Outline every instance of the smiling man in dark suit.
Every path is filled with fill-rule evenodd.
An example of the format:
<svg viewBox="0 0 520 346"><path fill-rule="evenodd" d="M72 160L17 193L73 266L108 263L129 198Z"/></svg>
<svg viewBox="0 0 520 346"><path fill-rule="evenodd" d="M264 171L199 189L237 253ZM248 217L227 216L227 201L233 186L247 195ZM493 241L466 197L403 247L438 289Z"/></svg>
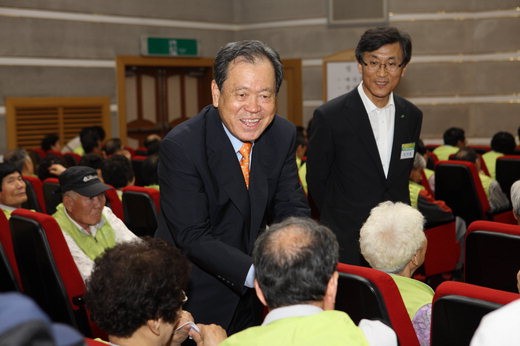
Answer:
<svg viewBox="0 0 520 346"><path fill-rule="evenodd" d="M282 63L276 52L260 41L241 41L228 44L218 52L214 65L214 79L211 84L213 104L204 108L199 114L174 128L161 142L158 172L161 196L161 215L156 236L172 241L186 254L193 264L186 308L199 323L217 323L228 330L230 334L261 322L261 306L252 290L254 277L251 254L256 237L270 223L291 216L309 216L309 209L298 179L295 156L296 126L276 114L277 94L283 79Z"/></svg>
<svg viewBox="0 0 520 346"><path fill-rule="evenodd" d="M340 261L353 264L363 264L359 248L359 230L373 207L385 200L398 201L409 203L408 179L421 129L422 113L416 106L393 93L405 71L411 57L412 47L410 37L391 27L381 27L367 30L362 36L356 48L356 57L362 81L357 88L324 104L315 110L309 140L307 159L307 179L309 191L320 212L320 220L336 233L340 246Z"/></svg>

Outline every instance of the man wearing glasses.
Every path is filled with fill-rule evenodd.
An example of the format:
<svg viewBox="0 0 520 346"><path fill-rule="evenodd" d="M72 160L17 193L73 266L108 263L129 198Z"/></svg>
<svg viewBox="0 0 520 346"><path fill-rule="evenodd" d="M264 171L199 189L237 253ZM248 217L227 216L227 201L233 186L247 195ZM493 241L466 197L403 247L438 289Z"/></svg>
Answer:
<svg viewBox="0 0 520 346"><path fill-rule="evenodd" d="M326 103L315 110L310 131L307 162L308 168L307 177L309 192L320 211L320 221L336 233L340 246L340 261L358 265L363 263L359 249L359 230L374 206L387 200L409 203L408 179L421 129L422 113L415 105L393 93L401 79L411 58L412 46L409 36L392 27L381 27L367 30L360 39L355 52L362 81L357 88Z"/></svg>

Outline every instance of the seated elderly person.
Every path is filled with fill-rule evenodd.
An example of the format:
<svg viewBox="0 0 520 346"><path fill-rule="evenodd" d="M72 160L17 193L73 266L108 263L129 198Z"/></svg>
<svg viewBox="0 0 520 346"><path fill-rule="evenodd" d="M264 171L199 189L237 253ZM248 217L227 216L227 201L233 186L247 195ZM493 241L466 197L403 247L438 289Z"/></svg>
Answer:
<svg viewBox="0 0 520 346"><path fill-rule="evenodd" d="M397 345L395 332L381 322L364 320L357 326L345 312L334 310L338 279L337 269L339 245L333 232L311 219L291 217L278 224L271 225L256 241L253 252L253 261L255 269L254 287L259 300L270 309L261 326L251 327L231 336L223 342L221 346L244 345L328 345Z"/></svg>
<svg viewBox="0 0 520 346"><path fill-rule="evenodd" d="M27 201L26 184L22 177L21 173L12 163L1 163L0 166L0 207L8 219L10 217L11 213L14 209L21 208L23 203Z"/></svg>
<svg viewBox="0 0 520 346"><path fill-rule="evenodd" d="M187 299L184 291L188 281L188 262L177 248L159 239L147 238L142 241L119 244L96 259L94 269L91 276L87 281L86 302L94 322L109 335L109 339L112 345L141 346L178 346L190 335L200 345L208 346L215 345L226 337L226 332L221 327L214 325L194 325L193 318L190 313L182 310L182 305Z"/></svg>
<svg viewBox="0 0 520 346"><path fill-rule="evenodd" d="M519 225L520 225L520 180L517 180L517 181L513 183L511 187L510 192L512 207L513 214Z"/></svg>
<svg viewBox="0 0 520 346"><path fill-rule="evenodd" d="M12 150L8 151L4 156L4 162L13 164L16 168L22 175L26 175L35 176L35 165L31 157L27 151L22 148Z"/></svg>
<svg viewBox="0 0 520 346"><path fill-rule="evenodd" d="M368 218L360 231L360 245L361 253L373 268L389 273L397 285L421 345L429 345L431 314L431 305L434 292L431 287L422 282L411 278L414 272L424 261L427 245L427 241L423 230L424 218L420 212L410 206L400 202L396 203L388 201L380 204L372 209Z"/></svg>
<svg viewBox="0 0 520 346"><path fill-rule="evenodd" d="M138 238L125 225L105 204L106 200L104 192L111 187L101 182L95 170L89 167L81 166L73 166L64 171L59 177L60 188L63 195L62 203L57 206L56 211L53 215L60 226L72 256L84 280L89 276L93 266L93 260L100 255L107 249L112 247L119 243Z"/></svg>

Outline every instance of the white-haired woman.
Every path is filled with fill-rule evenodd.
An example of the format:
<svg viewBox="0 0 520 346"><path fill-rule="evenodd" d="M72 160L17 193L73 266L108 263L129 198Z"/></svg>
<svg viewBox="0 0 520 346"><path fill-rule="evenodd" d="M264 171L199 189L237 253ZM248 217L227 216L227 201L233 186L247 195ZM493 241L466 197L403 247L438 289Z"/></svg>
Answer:
<svg viewBox="0 0 520 346"><path fill-rule="evenodd" d="M510 191L511 200L512 204L512 208L514 216L516 219L519 225L520 225L520 180L518 180L512 184Z"/></svg>
<svg viewBox="0 0 520 346"><path fill-rule="evenodd" d="M427 242L423 229L425 221L423 215L418 211L410 206L400 202L396 203L387 201L380 204L371 210L370 215L360 230L360 245L361 253L373 268L389 273L397 285L402 297L421 345L429 345L431 314L431 304L434 293L431 287L420 281L411 278L414 272L424 261L427 246Z"/></svg>

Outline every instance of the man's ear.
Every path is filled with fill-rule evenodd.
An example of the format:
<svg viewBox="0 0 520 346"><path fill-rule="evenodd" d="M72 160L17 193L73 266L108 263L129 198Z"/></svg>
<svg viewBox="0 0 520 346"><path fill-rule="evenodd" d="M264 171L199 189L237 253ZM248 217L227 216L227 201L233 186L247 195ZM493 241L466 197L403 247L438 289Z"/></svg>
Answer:
<svg viewBox="0 0 520 346"><path fill-rule="evenodd" d="M401 76L402 78L405 74L407 67L407 65L406 65L402 68L401 72Z"/></svg>
<svg viewBox="0 0 520 346"><path fill-rule="evenodd" d="M62 202L64 207L67 212L69 212L71 206L72 200L70 196L66 195L64 195L62 199Z"/></svg>
<svg viewBox="0 0 520 346"><path fill-rule="evenodd" d="M156 335L160 335L160 321L158 320L147 320L146 325L151 332Z"/></svg>
<svg viewBox="0 0 520 346"><path fill-rule="evenodd" d="M329 279L323 300L323 309L326 310L333 310L335 306L335 300L337 292L338 285L338 281L339 273L335 270L334 272L330 279Z"/></svg>
<svg viewBox="0 0 520 346"><path fill-rule="evenodd" d="M215 80L212 80L211 85L212 102L214 107L218 108L219 101L220 97L220 91L218 86Z"/></svg>
<svg viewBox="0 0 520 346"><path fill-rule="evenodd" d="M264 306L267 306L266 300L262 290L261 289L257 280L255 278L254 282L254 286L256 294L258 298Z"/></svg>

